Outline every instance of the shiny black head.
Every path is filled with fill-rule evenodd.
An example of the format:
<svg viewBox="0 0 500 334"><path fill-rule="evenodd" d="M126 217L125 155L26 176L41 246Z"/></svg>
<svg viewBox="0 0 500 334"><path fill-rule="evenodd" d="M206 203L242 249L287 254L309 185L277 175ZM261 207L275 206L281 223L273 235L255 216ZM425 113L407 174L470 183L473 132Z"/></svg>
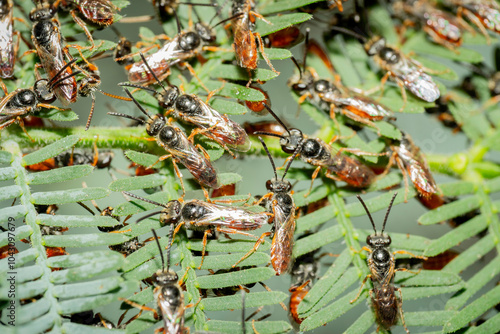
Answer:
<svg viewBox="0 0 500 334"><path fill-rule="evenodd" d="M181 95L177 100L175 104L175 106L176 110L180 112L189 116L192 116L200 114L201 108L200 104L197 99L193 96L189 95Z"/></svg>
<svg viewBox="0 0 500 334"><path fill-rule="evenodd" d="M178 87L176 86L171 86L167 88L166 88L160 93L156 93L155 96L157 99L159 103L162 108L168 109L174 106L175 102L179 96L180 95L180 91Z"/></svg>
<svg viewBox="0 0 500 334"><path fill-rule="evenodd" d="M178 145L179 141L179 137L177 133L175 128L171 126L165 126L160 130L159 135L159 140L166 145L170 147L174 147Z"/></svg>
<svg viewBox="0 0 500 334"><path fill-rule="evenodd" d="M34 22L38 22L44 20L49 20L49 19L53 18L57 11L58 10L54 7L50 5L42 5L41 7L37 5L30 13L29 16L30 20Z"/></svg>
<svg viewBox="0 0 500 334"><path fill-rule="evenodd" d="M359 200L366 211L372 225L375 233L371 235L367 236L366 242L371 248L376 249L380 249L389 247L391 243L391 239L389 235L384 235L384 231L388 216L392 207L394 201L398 193L395 193L392 198L385 216L382 229L379 235L377 233L374 222L370 213L366 205L359 195L357 195L358 200ZM386 257L390 255L379 252L375 253L375 251L372 255L372 257L376 256L381 260L385 259ZM387 250L384 251L387 252Z"/></svg>
<svg viewBox="0 0 500 334"><path fill-rule="evenodd" d="M335 89L331 82L330 82L326 80L322 79L315 82L314 83L314 90L318 93L326 93Z"/></svg>
<svg viewBox="0 0 500 334"><path fill-rule="evenodd" d="M209 25L201 23L202 22L197 22L195 25L195 30L201 39L202 40L207 43L211 43L215 41L216 39L216 34L215 30L210 27Z"/></svg>
<svg viewBox="0 0 500 334"><path fill-rule="evenodd" d="M380 37L376 37L365 44L365 48L366 52L369 56L374 56L378 54L382 49L386 47L386 41L385 39Z"/></svg>
<svg viewBox="0 0 500 334"><path fill-rule="evenodd" d="M282 148L282 150L286 153L292 154L298 150L301 151L302 149L301 147L304 140L304 135L299 129L293 128L288 131L288 133L283 134L280 140L280 144Z"/></svg>
<svg viewBox="0 0 500 334"><path fill-rule="evenodd" d="M314 139L306 139L302 144L302 149L301 153L304 158L310 158L315 159L313 158L318 158L322 152L322 146L320 142L318 140Z"/></svg>
<svg viewBox="0 0 500 334"><path fill-rule="evenodd" d="M162 114L158 114L154 116L148 121L148 122L146 126L146 132L147 132L149 136L156 136L156 135L161 132L159 131L166 127L166 123L165 119Z"/></svg>
<svg viewBox="0 0 500 334"><path fill-rule="evenodd" d="M182 204L177 200L172 200L167 203L160 216L160 221L161 225L176 225L180 222L181 218L181 216Z"/></svg>
<svg viewBox="0 0 500 334"><path fill-rule="evenodd" d="M194 221L198 220L207 214L207 211L204 206L197 204L196 201L192 201L185 204L182 210L182 218L186 221Z"/></svg>
<svg viewBox="0 0 500 334"><path fill-rule="evenodd" d="M163 269L162 270L158 270L152 277L153 283L155 286L165 286L174 283L178 281L178 276L173 270Z"/></svg>
<svg viewBox="0 0 500 334"><path fill-rule="evenodd" d="M197 33L193 32L187 32L180 35L179 40L179 46L182 50L187 51L191 51L195 49L200 46L201 41L200 37Z"/></svg>
<svg viewBox="0 0 500 334"><path fill-rule="evenodd" d="M384 47L380 50L379 55L386 63L391 64L396 64L400 61L401 57L399 52L394 49L390 47Z"/></svg>

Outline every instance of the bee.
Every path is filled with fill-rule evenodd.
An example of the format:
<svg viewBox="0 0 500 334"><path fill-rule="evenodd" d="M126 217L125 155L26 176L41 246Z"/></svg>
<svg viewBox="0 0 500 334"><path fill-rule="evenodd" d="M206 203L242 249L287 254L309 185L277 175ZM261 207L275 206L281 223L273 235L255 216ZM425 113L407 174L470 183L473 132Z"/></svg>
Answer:
<svg viewBox="0 0 500 334"><path fill-rule="evenodd" d="M5 92L6 96L0 101L0 130L5 128L13 123L17 121L28 137L29 136L25 129L22 117L32 114L42 108L55 109L62 111L67 109L62 109L49 104L54 101L59 88L67 80L80 73L79 71L72 72L68 75L66 70L77 60L75 59L63 66L54 76L49 79L41 79L37 80L32 88L24 89L20 88L10 93Z"/></svg>
<svg viewBox="0 0 500 334"><path fill-rule="evenodd" d="M166 42L159 50L152 54L146 56L149 67L142 60L126 67L128 74L128 80L132 83L152 84L156 79L153 74L162 81L170 74L169 68L175 65L182 63L187 67L193 76L197 77L195 72L189 64L184 62L200 53L201 51L211 49L206 45L215 41L216 37L215 30L208 25L201 22L195 22L194 31L181 31L181 26L177 17L178 34L174 37ZM130 54L116 59L122 61L125 57L129 58L137 54Z"/></svg>
<svg viewBox="0 0 500 334"><path fill-rule="evenodd" d="M444 46L453 51L462 44L462 35L460 22L453 16L448 13L437 8L427 0L409 0L411 1L399 2L395 2L391 5L395 15L403 19L407 20L409 19L412 25L420 24L425 32L431 37L433 41Z"/></svg>
<svg viewBox="0 0 500 334"><path fill-rule="evenodd" d="M288 81L288 85L300 96L299 100L299 104L303 103L306 99L310 99L312 103L324 110L329 110L331 118L335 119L335 111L338 110L344 115L357 122L376 127L372 121L382 120L392 116L392 111L387 107L364 95L357 93L346 87L342 84L339 76L335 73L335 81L320 78L314 69L306 67L306 58L309 50L314 51L324 62L327 67L334 73L334 68L327 54L318 43L313 40L309 41L309 30L307 30L306 35L303 69L297 64L293 57L292 59L299 70L299 76L295 75Z"/></svg>
<svg viewBox="0 0 500 334"><path fill-rule="evenodd" d="M259 138L270 160L272 166L275 178L267 181L266 186L268 193L260 198L256 204L259 204L263 202L268 212L272 213L273 227L271 232L265 232L258 240L252 249L240 259L237 263L233 265L233 269L239 263L255 252L263 241L265 237L272 235L271 254L271 263L277 275L289 272L292 266L293 262L292 254L294 242L294 235L296 223L295 218L295 212L296 208L292 196L293 192L292 187L289 181L284 179L289 168L294 159L298 155L298 150L294 153L287 166L281 181L277 176L275 164L263 140Z"/></svg>
<svg viewBox="0 0 500 334"><path fill-rule="evenodd" d="M56 0L55 5L61 4L63 8L71 10L71 14L76 23L84 30L87 35L90 35L83 21L76 16L77 11L92 23L103 26L108 26L114 22L114 17L116 13L117 9L109 0Z"/></svg>
<svg viewBox="0 0 500 334"><path fill-rule="evenodd" d="M36 7L30 12L30 18L34 23L32 30L32 39L34 44L42 65L49 78L60 77L53 90L56 96L64 107L77 101L77 83L72 71L71 66L67 66L64 56L70 57L67 51L67 47L62 46L63 39L60 30L60 25L57 19L55 18L56 10L54 6L47 3L43 0L36 0Z"/></svg>
<svg viewBox="0 0 500 334"><path fill-rule="evenodd" d="M217 173L210 161L208 154L203 149L203 155L198 151L197 147L202 148L198 144L196 147L178 126L168 124L166 118L161 114L151 116L132 95L126 88L125 93L130 97L140 110L148 119L147 122L139 118L120 113L112 112L108 112L109 115L117 116L131 119L146 125L146 133L153 138L148 138L148 140L156 140L159 146L165 149L169 154L159 158L158 162L171 157L175 171L180 180L182 188L184 189L182 175L177 166L177 161L185 166L200 184L213 188L217 188L219 183Z"/></svg>
<svg viewBox="0 0 500 334"><path fill-rule="evenodd" d="M152 228L152 232L156 241L161 257L162 268L152 275L152 280L155 287L153 292L156 305L156 310L127 300L121 299L126 303L142 310L153 312L155 319L161 314L164 326L163 331L170 334L181 334L189 330L184 325L184 314L186 306L184 304L184 297L177 273L170 269L170 251L173 238L173 229L171 228L169 234L169 245L167 249L167 264L166 269L162 249L155 231Z"/></svg>
<svg viewBox="0 0 500 334"><path fill-rule="evenodd" d="M303 161L317 167L311 178L311 191L314 180L317 176L322 168L326 169L326 177L336 181L344 181L350 186L358 188L366 188L376 180L376 174L368 167L355 158L343 154L343 152L350 152L355 154L380 155L375 153L365 152L356 149L342 148L334 153L332 147L319 138L309 138L298 129L294 128L288 129L285 125L271 109L267 107L272 116L285 128L286 133L282 135L278 135L268 132L254 132L254 134L261 134L280 138L280 144L283 151L290 154L297 152Z"/></svg>
<svg viewBox="0 0 500 334"><path fill-rule="evenodd" d="M408 176L418 192L419 197L423 200L423 204L429 209L433 209L445 204L445 199L440 192L424 157L420 152L420 148L416 145L408 134L402 132L402 139L390 145L391 155L387 166L388 169L396 162L404 177L405 185L405 199L406 201L409 188L408 183Z"/></svg>
<svg viewBox="0 0 500 334"><path fill-rule="evenodd" d="M199 128L190 134L192 138L196 133L201 133L220 144L223 148L232 154L231 149L245 152L249 150L251 146L251 141L243 128L237 123L229 119L226 115L222 115L216 110L195 95L181 94L179 88L176 86L165 87L156 75L149 65L147 59L141 54L144 63L157 82L163 88L162 93L147 87L132 84L122 83L120 85L143 89L151 92L158 101L161 107L168 110L166 115L171 115L175 118L193 124ZM211 98L213 92L208 96L207 101Z"/></svg>
<svg viewBox="0 0 500 334"><path fill-rule="evenodd" d="M254 11L255 7L255 0L235 0L232 5L231 14L231 22L234 38L233 48L234 48L237 60L239 66L245 68L249 71L257 68L258 59L258 48L266 62L273 72L280 74L274 68L264 51L264 43L259 33L251 31L255 28L256 17L268 22L262 16ZM248 87L252 80L250 79L247 85Z"/></svg>
<svg viewBox="0 0 500 334"><path fill-rule="evenodd" d="M13 39L14 34L13 23L14 20L13 15L13 5L12 0L1 0L0 3L0 69L0 77L4 78L8 78L12 77L14 73L15 51Z"/></svg>
<svg viewBox="0 0 500 334"><path fill-rule="evenodd" d="M407 101L407 97L405 88L421 100L428 102L435 102L440 96L440 92L438 86L426 72L432 71L425 68L418 62L410 58L392 46L389 46L384 38L379 36L375 36L369 39L350 30L340 27L331 27L331 29L350 35L360 40L364 45L364 49L368 56L373 58L374 62L378 64L381 69L386 72L381 81L381 90L389 77L399 86L404 103L401 110L405 107Z"/></svg>
<svg viewBox="0 0 500 334"><path fill-rule="evenodd" d="M389 249L391 242L390 236L384 234L387 219L397 194L396 192L391 200L385 217L380 235L377 235L376 227L367 206L359 195L356 196L366 211L374 230L374 234L367 236L366 242L369 247L364 246L363 250L368 251L370 254L368 261L368 265L371 273L364 278L358 294L355 299L349 302L354 303L360 296L362 289L368 278L370 278L373 284L373 289L369 290L378 323L383 327L388 330L398 321L398 313L406 332L409 333L405 323L402 305L403 300L400 288L396 288L393 283L395 271L409 271L404 268L395 268L394 254L407 254L414 257L426 260L426 257L418 256L402 250L391 253ZM396 292L399 292L399 297L396 296Z"/></svg>
<svg viewBox="0 0 500 334"><path fill-rule="evenodd" d="M477 26L490 44L490 40L486 29L500 34L500 6L493 0L446 0L444 4L457 9L457 15L463 24L470 28L461 17L464 16Z"/></svg>
<svg viewBox="0 0 500 334"><path fill-rule="evenodd" d="M188 230L199 231L204 231L201 267L203 262L207 240L208 236L214 233L233 234L238 234L254 238L256 237L243 231L255 230L268 223L268 214L264 212L262 213L256 213L237 207L230 207L210 202L206 202L196 199L185 202L178 200L171 200L166 204L162 204L136 195L128 192L122 192L126 195L164 208L162 210L145 216L146 218L160 213L160 224L163 226L169 224L175 225L174 236L183 227Z"/></svg>

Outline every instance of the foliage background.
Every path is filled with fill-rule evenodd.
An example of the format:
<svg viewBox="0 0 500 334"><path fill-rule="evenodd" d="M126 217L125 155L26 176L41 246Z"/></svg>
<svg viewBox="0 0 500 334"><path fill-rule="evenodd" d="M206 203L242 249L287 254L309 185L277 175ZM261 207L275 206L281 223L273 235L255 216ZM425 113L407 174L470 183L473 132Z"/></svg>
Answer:
<svg viewBox="0 0 500 334"><path fill-rule="evenodd" d="M469 306L474 299L480 304L476 313L471 313L466 316L462 313L449 312L443 311L452 306L448 300L454 293L440 294L432 297L415 300L408 297L412 292L404 293L404 307L408 324L412 332L425 332L434 331L441 332L443 327L448 330L454 329L454 325L461 327L485 313L487 318L491 318L489 328L498 328L500 320L498 314L493 310L486 312L492 306L481 300L489 296L494 301L499 301L498 288L493 288L498 280L498 251L493 250L484 257L470 262L470 266L459 276L466 282L475 276L477 283L470 283L471 298L464 301ZM430 159L433 169L443 171L443 166L457 167L457 162L442 156L451 152L462 152L481 140L484 144L484 138L472 138L461 133L455 134L448 129L442 127L434 118L418 113L410 114L398 114L397 126L411 134L415 141L427 154L431 154ZM404 238L407 233L432 239L436 239L452 231L446 224L439 225L421 226L417 225L416 220L427 212L421 205L411 198L407 204L400 204L395 206L389 219L387 231L393 236L395 248L408 245ZM298 120L294 118L298 107L288 98L290 94L285 82L294 72L289 60L278 61L274 59L273 64L282 74L264 86L269 91L273 104L273 108L286 118L292 124L300 125L304 132L312 134L318 127L311 119L322 115L306 105ZM350 214L352 218L353 234L343 232L350 226L350 222L340 218L327 220L323 230L337 226L343 227L337 240L323 247L321 251L339 253L349 247L356 246L356 239L359 239L359 245L364 245L364 237L369 230L370 224L351 193L341 191L338 199L334 193L330 195L336 206L340 205L340 197L346 197ZM446 188L451 193L459 193L463 190L464 198L475 198L471 193L478 192L478 186L483 184L482 177L493 180L490 185L495 186L499 181L493 178L498 176L498 141L492 140L487 148L489 152L477 162L491 161L494 165L476 166L467 165L460 173L451 177L445 173L441 174L435 174L438 183L454 182L461 178L474 183L475 187L469 187L468 182ZM223 157L216 164L221 171L231 171L243 176L238 185L238 194L244 194L250 193L254 195L264 193L264 183L271 175L271 169L266 159L252 155L242 161ZM376 327L369 327L373 321L369 305L364 301L360 301L351 311L325 326L317 328L314 332L340 332L349 328L354 332L360 332L360 328L369 328L372 332ZM490 241L497 250L499 237L497 212L498 193L491 196L493 203L491 213L485 215L488 219L491 240L474 238L474 229L466 231L467 235L464 242L454 248L463 251L472 249L477 252L488 248L482 247ZM112 100L102 96L97 96L98 105L90 133L85 135L88 140L79 143L89 146L92 136L98 129L116 124L116 120L104 115L107 111L106 103L110 103L121 112L129 114L137 114L134 107L130 104ZM112 181L109 175L104 171L94 171L85 177L63 183L39 186L31 185L32 190L36 192L46 192L67 189L77 189L81 187L81 182L85 181L90 187L101 187L108 184ZM103 80L102 89L108 92L123 95L120 88L115 84L127 80L123 70L115 65L111 59L105 59L98 63L101 69ZM92 306L91 308L102 312L104 316L116 320L116 314L112 314L109 309L117 309L121 305L117 300L118 294L123 293L125 297L131 294L126 290L135 288L134 278L124 276L131 281L121 282L123 291L111 289L113 297L106 301L109 305ZM306 324L313 328L321 325L322 314L332 317L337 312L344 312L349 305L345 298L341 300L346 294L341 294L334 297L332 306L325 306L331 302L324 299L323 313L318 313ZM493 67L492 54L493 46L486 46L480 35L468 39L467 48L478 50L485 58L486 62ZM380 193L376 192L363 196L367 198L377 198L370 202L374 209L382 211L374 214L375 221L381 223L391 192L379 198ZM156 21L152 21L147 24L133 25L122 24L118 26L122 33L133 40L138 40L137 32L139 26L149 27L154 33L162 32ZM80 120L70 123L58 123L64 126L72 126L84 124L90 105L89 99L80 99L74 106L73 110L79 115ZM208 319L224 319L239 322L239 311L204 311ZM347 56L355 60L358 69L362 68L365 59L356 42L348 42ZM289 287L289 277L272 277L266 276L271 278L264 280L273 290L287 292L283 287ZM274 302L275 304L266 306L261 314L272 313L270 321L281 321L286 320L286 313ZM119 192L110 192L108 197L98 200L99 205L103 207L108 205L116 206L125 201ZM351 286L347 291L357 291L363 275L355 269L351 269L350 275L342 276L347 280L352 280ZM81 208L75 204L60 205L59 215L85 215ZM135 15L152 14L152 7L135 3L128 10ZM31 332L47 319L42 311L37 317L24 319L30 327ZM105 246L91 247L68 248L69 254L75 254L99 250L106 250ZM426 286L432 283L436 278L423 276L419 284L425 287L414 288L413 295L422 294ZM115 40L116 36L108 29L94 33L94 39ZM413 252L423 251L428 246L430 241L417 238L415 243L411 243ZM12 195L3 187L4 200L1 204L4 208L2 218L6 217L6 212L9 208ZM461 76L467 71L459 70L461 66L434 56L430 57L452 68ZM85 233L96 233L96 227L78 227L66 234ZM118 149L115 155L114 163L123 169L128 165ZM352 73L341 73L343 79L349 85L356 85L356 75ZM11 138L22 138L23 134L19 131L18 127L14 125L7 130ZM442 285L451 286L450 291L456 291L464 282L451 279ZM230 116L240 122L246 121L261 120L248 113L242 116ZM307 222L311 224L321 221L316 217L304 217L298 224L298 230L303 231L302 223ZM180 242L174 247L173 256L174 262L181 260L180 253L184 244ZM71 304L77 309L89 309L82 306L84 301L75 297L64 306ZM326 257L322 262L320 277L327 271L333 261ZM366 70L360 72L367 77L366 81L367 85L373 84L377 77ZM63 321L56 314L61 312L58 300L49 313L55 316L56 321ZM346 68L341 66L344 55L335 54L334 62L338 70ZM221 330L235 332L240 328L233 322L233 329L227 322ZM302 45L290 50L299 60L302 56ZM330 279L331 286L343 290L345 281L334 281ZM111 276L116 277L117 272L107 274L96 273L94 278L102 279ZM116 258L113 265L107 267L117 269L125 265L120 259ZM446 217L450 217L456 209L449 213L439 214L438 218L434 217L435 222L442 220ZM296 184L296 189L301 190L307 188L309 182L303 181ZM313 28L313 36L319 36L319 30L314 23L305 23ZM188 192L187 198L196 197L201 198L200 191ZM227 309L237 308L236 300L240 303L239 296L232 304L224 304ZM67 29L73 26L69 17L62 19ZM12 149L6 141L6 136L2 133L2 143L5 149ZM78 328L68 327L67 323L61 329L71 332L77 332ZM470 328L462 331L469 333L475 330L487 332L486 326L479 329ZM364 260L358 258L354 254L354 262L362 268ZM459 81L458 77L453 81L443 81L449 88ZM166 179L161 180L167 184L173 180L166 169ZM169 35L174 31L171 25L167 25L163 28ZM289 176L300 179L301 175L300 171L296 170ZM392 181L396 184L398 172L394 170L392 174ZM148 228L144 227L139 234L143 234L143 238L147 237ZM479 104L471 104L470 112L478 109ZM402 326L394 327L393 333L402 332ZM148 219L148 226L157 226L157 222ZM196 271L197 276L207 275L207 271ZM252 293L264 290L258 286L252 289ZM495 137L497 131L493 128L488 135ZM157 232L162 236L166 235L166 229L162 229ZM303 248L315 243L310 242L300 244ZM196 325L196 330L204 330L198 321ZM5 181L1 186L10 186L13 182ZM26 141L20 141L22 148L30 143ZM301 163L295 163L296 168L306 167ZM374 24L376 28L382 29L386 33L385 27ZM314 66L321 66L312 59L310 63ZM246 314L250 314L255 307L249 307ZM18 219L18 226L23 227L22 219ZM482 269L488 272L481 272L478 278L475 274ZM17 245L21 251L24 247L19 241ZM146 271L152 272L154 268L146 266ZM89 296L100 296L94 290ZM284 295L274 294L279 299L284 299ZM484 196L478 201L484 206ZM31 3L27 1L23 6L30 7ZM353 324L362 326L358 328L349 327ZM245 250L252 243L244 243ZM57 325L53 331L57 332L61 323ZM281 324L283 328L287 327L284 322L273 324ZM316 181L315 186L319 189L320 182ZM34 265L29 260L25 266ZM474 258L474 254L471 250L468 254ZM187 253L183 253L183 261L187 261L185 257ZM226 265L235 262L226 260ZM434 290L445 290L442 286ZM153 266L158 266L160 262L156 261ZM266 252L265 246L259 251ZM234 278L235 283L242 278ZM96 257L94 261L99 262L100 258ZM23 273L31 272L33 267ZM81 277L82 282L89 279ZM185 13L181 8L181 17ZM77 38L84 40L81 34ZM397 233L400 233L398 245ZM268 68L261 62L261 67ZM153 250L149 257L155 255ZM432 323L435 326L424 326ZM86 332L90 329L79 329ZM486 133L486 128L480 128ZM202 314L202 309L196 310ZM21 333L23 328L17 328ZM434 288L426 287L429 291ZM272 97L286 97L280 99ZM390 88L387 94L391 94ZM398 90L392 89L392 93ZM181 266L187 266L185 262ZM19 313L24 309L18 309ZM360 279L356 277L359 273ZM34 279L32 283L38 282ZM407 51L413 49L409 47ZM273 151L278 154L278 150ZM299 194L296 199L300 198Z"/></svg>

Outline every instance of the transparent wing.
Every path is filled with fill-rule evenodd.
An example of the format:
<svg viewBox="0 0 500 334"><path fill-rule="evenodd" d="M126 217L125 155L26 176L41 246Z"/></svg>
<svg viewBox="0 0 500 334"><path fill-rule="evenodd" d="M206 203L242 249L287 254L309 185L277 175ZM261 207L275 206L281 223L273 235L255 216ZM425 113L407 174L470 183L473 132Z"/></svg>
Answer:
<svg viewBox="0 0 500 334"><path fill-rule="evenodd" d="M196 204L204 207L208 213L196 222L196 225L215 225L227 227L240 230L253 230L261 227L268 222L268 215L261 213L256 213L237 207L230 207L202 201L194 200Z"/></svg>
<svg viewBox="0 0 500 334"><path fill-rule="evenodd" d="M295 208L288 216L283 212L279 206L275 205L273 207L275 225L276 227L275 233L272 241L271 254L271 261L274 269L277 275L288 272L291 268L293 261L292 253L294 242L294 234L296 222L295 221Z"/></svg>
<svg viewBox="0 0 500 334"><path fill-rule="evenodd" d="M397 78L401 80L406 88L415 95L426 102L435 102L440 96L440 92L436 84L428 74L424 73L419 63L415 61L410 60L401 54L402 57L400 63L396 66L391 67L391 71Z"/></svg>

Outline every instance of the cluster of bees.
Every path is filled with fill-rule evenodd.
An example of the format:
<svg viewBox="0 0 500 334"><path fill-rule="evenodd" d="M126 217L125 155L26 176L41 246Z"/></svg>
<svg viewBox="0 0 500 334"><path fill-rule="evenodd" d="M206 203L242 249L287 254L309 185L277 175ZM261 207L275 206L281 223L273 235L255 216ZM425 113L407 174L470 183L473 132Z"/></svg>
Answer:
<svg viewBox="0 0 500 334"><path fill-rule="evenodd" d="M165 204L156 202L127 192L123 195L159 206L162 210L146 216L138 221L159 213L161 226L170 225L169 246L181 227L203 234L202 264L208 237L213 234L254 236L248 232L272 223L272 231L263 233L252 248L232 268L253 254L267 237L272 236L271 263L277 275L293 273L290 307L291 317L298 325L302 321L297 312L298 305L312 285L317 273L317 258L309 253L294 263L292 257L297 209L292 196L292 185L285 177L295 157L315 167L310 186L322 170L330 180L345 182L350 188L365 189L382 177L396 164L404 175L406 196L410 179L418 194L417 198L429 209L436 208L452 200L442 195L419 148L405 132L399 140L387 139L387 150L382 153L365 152L356 148L333 149L332 144L338 137L327 143L321 139L308 136L299 129L287 126L270 107L269 95L266 100L245 104L255 113L269 113L276 120L243 126L216 111L207 101L219 91L210 91L206 101L193 94L185 94L179 87L169 83L170 68L183 66L205 87L190 64L190 60L217 49L215 27L227 22L231 28L236 63L248 72L250 79L246 86L264 91L254 85L252 78L260 54L270 68L277 73L263 47L290 47L304 41L303 64L291 57L299 72L289 80L289 86L298 96L299 103L308 102L329 114L334 121L341 114L351 126L360 128L367 126L378 130L376 121L394 119L394 111L359 89L345 86L338 74L332 79L322 77L311 67L306 66L306 57L309 52L315 53L333 70L327 54L318 42L309 38L309 30L293 26L262 38L255 30L256 20L268 21L256 11L256 4L251 0L234 0L229 4L187 4L191 9L199 5L213 7L221 18L217 24L198 22L188 30L183 30L176 12L180 4L176 1L152 0L161 20L177 20L177 32L156 50L142 50L133 54L130 41L122 37L113 54L115 61L125 66L129 82L122 83L126 96L111 95L100 90L100 73L93 60L84 57L83 52L97 47L87 26L91 24L106 27L113 24L117 9L109 0L48 1L34 0L35 6L29 15L32 22L31 46L40 61L35 70L36 82L31 88L19 88L9 93L4 85L5 96L0 103L0 131L17 121L29 138L25 123L33 122L33 114L43 109L65 110L50 104L57 100L65 108L75 102L78 95L93 98L86 129L90 127L94 109L96 90L110 97L134 103L143 116L139 117L113 111L109 115L130 119L140 126L145 125L148 140L154 141L167 152L157 162L170 158L183 190L182 196ZM234 187L222 189L217 172L204 148L194 142L195 135L202 135L217 143L232 156L237 157L235 152L248 152L251 146L250 136L278 136L281 149L289 156L282 178L278 177L272 157L263 139L258 137L272 164L274 177L266 183L267 193L254 203L265 208L257 213L246 208L220 204L211 199L206 188L211 188L224 195L234 195ZM457 17L428 0L393 1L390 11L410 26L420 26L435 43L454 51L462 42L462 30L474 30L464 19L470 21L489 39L488 30L500 33L500 8L493 0L448 0L443 2L457 11ZM383 74L381 89L387 80L392 80L400 89L404 109L408 93L426 102L438 102L441 94L430 70L386 42L384 38L367 32L349 30L340 21L332 30L357 39ZM395 267L394 254L388 250L392 240L384 232L387 216L379 234L364 202L358 197L367 212L375 233L367 238L370 273L363 282L370 278L373 284L370 294L379 324L388 330L400 317L405 327L400 290L393 286ZM184 333L184 299L180 281L176 273L170 269L170 246L167 253L166 268L159 242L163 266L152 278L157 311L126 300L133 306L161 314L165 333ZM7 81L13 76L17 52L13 27L13 1L3 0L0 5L0 76ZM96 149L95 154L73 152L27 167L32 172L71 165L88 163L100 168L109 168L113 153L99 154ZM90 46L66 44L57 17L58 11L68 11L90 41ZM185 192L179 164L188 170L204 191L206 200L184 200ZM152 95L165 112L152 115L134 96L134 90L144 90ZM329 0L298 9L304 11L343 11L342 0ZM356 158L365 155L385 156L388 162L381 171ZM127 255L144 245L136 238L113 249ZM195 127L189 136L173 120L181 121ZM137 166L136 175L145 175L153 171L153 166ZM103 228L102 232L115 232L123 226L123 222L112 228ZM101 210L95 205L100 214L112 216L112 208ZM73 58L69 51L72 47L78 51L80 58ZM339 16L347 22L357 22L352 16ZM63 255L66 251L59 249L49 256ZM228 6L228 17L221 16ZM37 69L43 67L44 78Z"/></svg>

